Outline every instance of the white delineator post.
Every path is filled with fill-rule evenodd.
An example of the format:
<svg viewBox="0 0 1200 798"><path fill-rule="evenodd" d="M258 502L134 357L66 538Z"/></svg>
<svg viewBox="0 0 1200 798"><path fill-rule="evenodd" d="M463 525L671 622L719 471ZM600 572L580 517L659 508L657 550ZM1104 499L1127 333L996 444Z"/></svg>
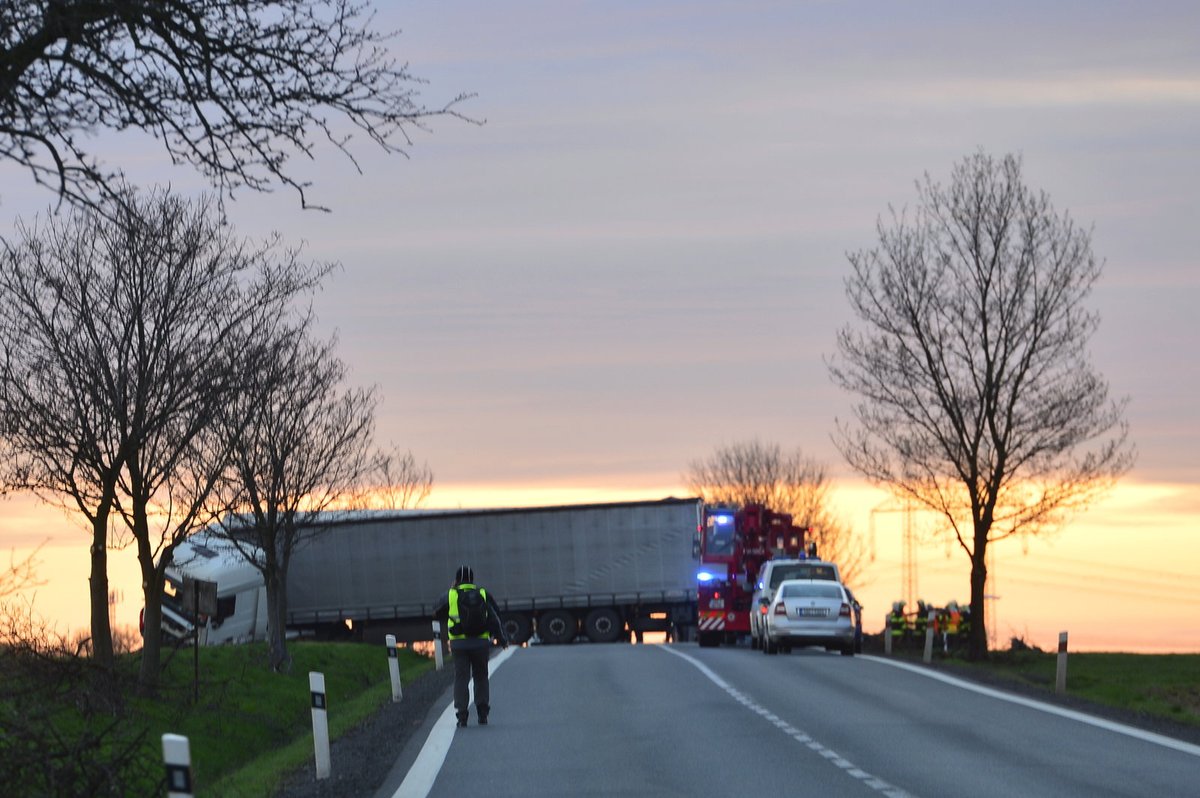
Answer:
<svg viewBox="0 0 1200 798"><path fill-rule="evenodd" d="M162 739L163 754L166 771L168 798L192 798L193 792L189 739L185 736L174 734L163 734Z"/></svg>
<svg viewBox="0 0 1200 798"><path fill-rule="evenodd" d="M928 614L926 630L926 634L923 660L927 664L931 664L935 630L936 610L930 610Z"/></svg>
<svg viewBox="0 0 1200 798"><path fill-rule="evenodd" d="M1066 693L1066 680L1068 649L1068 632L1062 631L1059 636L1056 672L1056 693Z"/></svg>
<svg viewBox="0 0 1200 798"><path fill-rule="evenodd" d="M396 646L396 639L394 635L387 635L385 638L392 689L392 699L393 703L401 701L402 697L402 689L398 661L398 654Z"/></svg>
<svg viewBox="0 0 1200 798"><path fill-rule="evenodd" d="M317 672L309 672L309 679L311 698L311 708L314 742L316 779L321 780L329 777L331 771L330 750L327 715L327 706L324 674Z"/></svg>
<svg viewBox="0 0 1200 798"><path fill-rule="evenodd" d="M441 638L441 629L439 621L432 621L432 627L434 638L434 645L436 670L441 670L443 667L443 658Z"/></svg>

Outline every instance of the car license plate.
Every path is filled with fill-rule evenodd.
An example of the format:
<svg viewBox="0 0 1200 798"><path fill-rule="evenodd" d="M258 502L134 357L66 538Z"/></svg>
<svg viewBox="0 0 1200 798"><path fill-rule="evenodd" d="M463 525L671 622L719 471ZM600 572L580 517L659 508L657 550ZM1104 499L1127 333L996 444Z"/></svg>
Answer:
<svg viewBox="0 0 1200 798"><path fill-rule="evenodd" d="M827 617L829 612L828 608L816 607L800 607L797 613L798 617Z"/></svg>

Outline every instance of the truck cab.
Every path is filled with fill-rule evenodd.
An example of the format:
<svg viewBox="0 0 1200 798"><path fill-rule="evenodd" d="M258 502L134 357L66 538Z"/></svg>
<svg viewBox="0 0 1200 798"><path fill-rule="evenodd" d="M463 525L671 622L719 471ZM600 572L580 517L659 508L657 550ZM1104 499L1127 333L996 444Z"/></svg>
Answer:
<svg viewBox="0 0 1200 798"><path fill-rule="evenodd" d="M794 525L790 514L774 512L759 504L748 504L741 507L718 505L705 507L698 537L700 567L697 591L697 622L698 642L702 647L736 642L751 632L755 577L763 563L777 557L802 557L806 550L807 529Z"/></svg>
<svg viewBox="0 0 1200 798"><path fill-rule="evenodd" d="M163 600L163 640L190 642L199 621L199 643L206 646L266 639L267 618L266 597L262 574L230 541L206 532L199 532L177 546L166 572ZM183 606L179 599L185 578L215 582L217 586L217 613L211 617L202 615L196 620L192 608Z"/></svg>

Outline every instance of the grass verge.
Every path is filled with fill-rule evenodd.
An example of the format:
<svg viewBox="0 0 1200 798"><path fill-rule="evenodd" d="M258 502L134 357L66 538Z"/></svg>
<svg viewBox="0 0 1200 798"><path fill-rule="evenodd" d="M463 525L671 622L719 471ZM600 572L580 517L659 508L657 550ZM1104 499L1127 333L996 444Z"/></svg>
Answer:
<svg viewBox="0 0 1200 798"><path fill-rule="evenodd" d="M136 716L146 724L146 756L161 756L161 735L167 732L188 736L198 796L261 796L270 794L284 774L313 758L309 671L325 674L331 740L335 739L375 712L392 696L385 650L380 646L349 643L293 643L288 646L295 662L289 675L269 672L265 644L200 649L199 701L193 701L193 650L180 651L165 668L160 699L137 701ZM402 683L408 683L434 666L432 660L401 648L399 655Z"/></svg>

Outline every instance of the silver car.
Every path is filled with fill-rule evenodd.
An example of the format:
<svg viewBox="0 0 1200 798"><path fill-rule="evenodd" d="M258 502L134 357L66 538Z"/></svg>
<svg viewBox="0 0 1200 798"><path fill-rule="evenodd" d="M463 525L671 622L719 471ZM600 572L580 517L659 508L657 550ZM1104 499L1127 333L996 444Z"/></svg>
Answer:
<svg viewBox="0 0 1200 798"><path fill-rule="evenodd" d="M796 579L783 581L779 586L764 618L765 624L762 650L768 654L790 651L793 646L821 645L830 650L840 650L843 655L852 656L855 651L855 625L853 615L853 602L840 583L825 580Z"/></svg>

